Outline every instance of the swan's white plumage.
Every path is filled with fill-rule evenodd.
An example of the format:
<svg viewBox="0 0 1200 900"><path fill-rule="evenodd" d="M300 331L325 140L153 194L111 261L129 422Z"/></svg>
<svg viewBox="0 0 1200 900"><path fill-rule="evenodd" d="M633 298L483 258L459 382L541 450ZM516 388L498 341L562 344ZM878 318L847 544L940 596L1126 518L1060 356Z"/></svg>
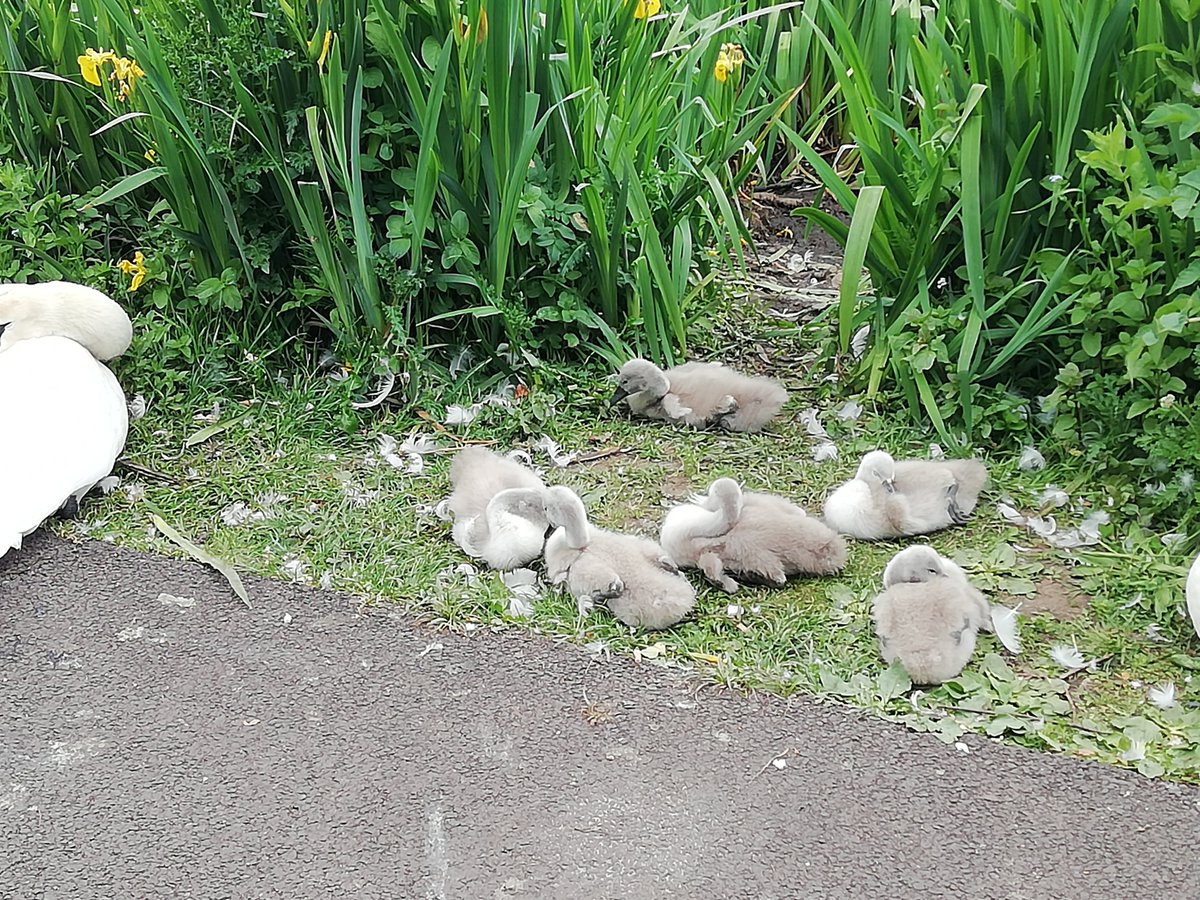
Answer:
<svg viewBox="0 0 1200 900"><path fill-rule="evenodd" d="M1198 636L1200 636L1200 555L1198 555L1190 570L1186 585L1186 596L1188 611L1194 628Z"/></svg>
<svg viewBox="0 0 1200 900"><path fill-rule="evenodd" d="M0 557L21 546L21 539L59 509L72 495L78 500L100 480L109 474L126 441L129 413L122 390L113 374L77 341L54 335L16 341L0 352Z"/></svg>
<svg viewBox="0 0 1200 900"><path fill-rule="evenodd" d="M95 289L71 282L54 281L35 284L0 284L0 324L7 325L0 333L0 352L26 339L54 335L70 337L89 350L96 359L106 361L119 356L127 350L132 340L132 325L127 315L110 297Z"/></svg>

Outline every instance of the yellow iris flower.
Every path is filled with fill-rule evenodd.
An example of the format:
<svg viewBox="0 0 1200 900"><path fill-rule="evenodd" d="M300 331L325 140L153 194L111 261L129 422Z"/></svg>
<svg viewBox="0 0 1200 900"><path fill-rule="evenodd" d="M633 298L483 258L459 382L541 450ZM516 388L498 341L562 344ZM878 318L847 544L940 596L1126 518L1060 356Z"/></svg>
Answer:
<svg viewBox="0 0 1200 900"><path fill-rule="evenodd" d="M106 63L112 63L113 70L109 75L109 80L117 83L117 95L120 100L127 100L134 90L137 80L145 76L145 72L135 60L118 56L112 51L99 51L89 48L77 58L84 81L99 87L103 84L101 74Z"/></svg>
<svg viewBox="0 0 1200 900"><path fill-rule="evenodd" d="M110 51L99 51L88 48L83 55L78 56L78 63L84 80L96 86L102 86L102 81L100 75L100 70L105 63L116 58L114 53Z"/></svg>
<svg viewBox="0 0 1200 900"><path fill-rule="evenodd" d="M714 77L720 82L724 83L730 75L739 71L744 62L745 58L742 48L738 45L733 43L726 43L721 46L714 68Z"/></svg>
<svg viewBox="0 0 1200 900"><path fill-rule="evenodd" d="M332 30L327 30L323 40L322 49L317 61L318 68L323 68L332 46L333 34Z"/></svg>
<svg viewBox="0 0 1200 900"><path fill-rule="evenodd" d="M148 273L143 252L136 250L133 261L123 260L117 263L118 268L124 273L132 278L130 292L136 292L144 281Z"/></svg>
<svg viewBox="0 0 1200 900"><path fill-rule="evenodd" d="M644 19L658 14L661 8L661 0L638 0L634 14L634 19Z"/></svg>

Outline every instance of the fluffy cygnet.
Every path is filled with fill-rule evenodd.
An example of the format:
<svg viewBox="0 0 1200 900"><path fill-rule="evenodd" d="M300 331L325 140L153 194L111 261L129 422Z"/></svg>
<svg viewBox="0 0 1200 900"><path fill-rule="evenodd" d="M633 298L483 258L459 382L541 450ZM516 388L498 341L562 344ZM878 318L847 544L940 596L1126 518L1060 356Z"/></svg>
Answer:
<svg viewBox="0 0 1200 900"><path fill-rule="evenodd" d="M987 468L977 460L919 460L895 461L887 452L876 450L864 455L854 478L837 488L825 501L824 520L837 531L865 540L876 540L923 534L966 523L988 478Z"/></svg>
<svg viewBox="0 0 1200 900"><path fill-rule="evenodd" d="M915 684L938 684L958 676L974 652L978 631L990 629L990 610L984 595L972 586L961 568L926 545L917 545L898 552L887 565L883 579L884 591L874 599L873 614L882 657L888 663L899 660Z"/></svg>
<svg viewBox="0 0 1200 900"><path fill-rule="evenodd" d="M460 451L453 460L450 471L452 490L447 505L453 519L452 536L456 544L468 555L482 560L493 568L506 570L526 565L541 555L548 526L544 506L546 486L534 472L514 461L481 447L469 447Z"/></svg>
<svg viewBox="0 0 1200 900"><path fill-rule="evenodd" d="M581 499L568 488L557 486L549 488L546 504L547 517L557 528L546 542L545 557L547 578L553 583L564 583L584 614L594 603L603 602L614 616L626 625L651 629L667 628L683 619L695 605L696 591L659 545L648 539L595 528L587 520L586 511Z"/></svg>
<svg viewBox="0 0 1200 900"><path fill-rule="evenodd" d="M780 410L788 399L787 391L776 381L767 378L746 376L715 362L690 362L664 371L650 361L638 358L628 361L618 373L618 387L612 398L613 405L624 400L635 415L682 424L695 428L720 427L730 431L759 432Z"/></svg>
<svg viewBox="0 0 1200 900"><path fill-rule="evenodd" d="M665 518L660 537L662 546L678 566L698 569L713 583L732 593L739 589L738 581L783 586L789 576L800 574L828 575L843 569L848 558L845 540L818 520L808 517L804 510L783 498L768 494L743 491L732 478L715 479L704 496L693 497L690 503L673 508Z"/></svg>

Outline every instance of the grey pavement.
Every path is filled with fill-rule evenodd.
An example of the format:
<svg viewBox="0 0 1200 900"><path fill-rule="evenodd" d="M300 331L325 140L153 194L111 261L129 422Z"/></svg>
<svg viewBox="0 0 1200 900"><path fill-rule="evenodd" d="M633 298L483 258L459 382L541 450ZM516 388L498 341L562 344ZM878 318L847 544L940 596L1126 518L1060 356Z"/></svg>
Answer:
<svg viewBox="0 0 1200 900"><path fill-rule="evenodd" d="M256 608L245 610L216 574L196 565L39 535L0 562L0 897L397 898L1066 898L1200 898L1200 792L1107 767L970 739L970 754L840 708L735 695L629 659L594 660L586 650L543 638L481 632L458 637L331 593L248 578ZM192 607L159 601L163 593L196 600ZM785 749L794 751L782 770L768 764Z"/></svg>

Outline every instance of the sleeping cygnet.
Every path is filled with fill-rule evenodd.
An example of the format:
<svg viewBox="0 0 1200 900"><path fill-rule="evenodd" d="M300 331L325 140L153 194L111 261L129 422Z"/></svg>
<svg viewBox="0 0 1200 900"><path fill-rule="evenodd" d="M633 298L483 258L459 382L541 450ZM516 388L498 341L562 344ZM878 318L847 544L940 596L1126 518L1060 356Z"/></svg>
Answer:
<svg viewBox="0 0 1200 900"><path fill-rule="evenodd" d="M972 586L961 568L926 545L914 545L896 554L884 569L883 592L874 599L873 614L882 657L888 664L898 659L915 684L934 685L955 678L964 668L974 652L978 631L990 629L990 611L984 595Z"/></svg>
<svg viewBox="0 0 1200 900"><path fill-rule="evenodd" d="M988 478L987 468L977 460L919 460L895 461L887 452L876 450L864 455L854 478L837 488L825 501L824 520L837 531L865 540L878 540L923 534L966 523Z"/></svg>
<svg viewBox="0 0 1200 900"><path fill-rule="evenodd" d="M544 505L546 486L536 474L520 464L481 447L467 447L456 455L450 468L450 479L453 489L447 504L453 519L452 536L456 544L468 555L482 560L493 568L505 570L526 565L541 556L548 526Z"/></svg>
<svg viewBox="0 0 1200 900"><path fill-rule="evenodd" d="M787 391L774 379L743 375L715 362L690 362L664 371L650 361L638 358L624 364L618 374L618 387L611 400L614 405L624 400L635 415L682 424L699 429L714 427L741 432L758 432L778 413L788 399Z"/></svg>
<svg viewBox="0 0 1200 900"><path fill-rule="evenodd" d="M801 574L828 575L843 569L847 561L846 541L822 523L807 516L804 510L783 498L768 494L744 491L733 479L719 478L711 484L706 495L693 497L689 503L670 510L661 529L660 543L678 566L698 569L712 582L731 594L739 589L737 578L745 582L784 586L789 576Z"/></svg>
<svg viewBox="0 0 1200 900"><path fill-rule="evenodd" d="M651 629L667 628L683 619L695 605L696 591L659 545L649 539L598 529L588 522L584 505L578 496L567 487L555 486L547 491L546 511L550 524L558 526L546 542L545 553L546 574L551 583L565 583L583 615L596 603L604 603L612 614L626 625Z"/></svg>

